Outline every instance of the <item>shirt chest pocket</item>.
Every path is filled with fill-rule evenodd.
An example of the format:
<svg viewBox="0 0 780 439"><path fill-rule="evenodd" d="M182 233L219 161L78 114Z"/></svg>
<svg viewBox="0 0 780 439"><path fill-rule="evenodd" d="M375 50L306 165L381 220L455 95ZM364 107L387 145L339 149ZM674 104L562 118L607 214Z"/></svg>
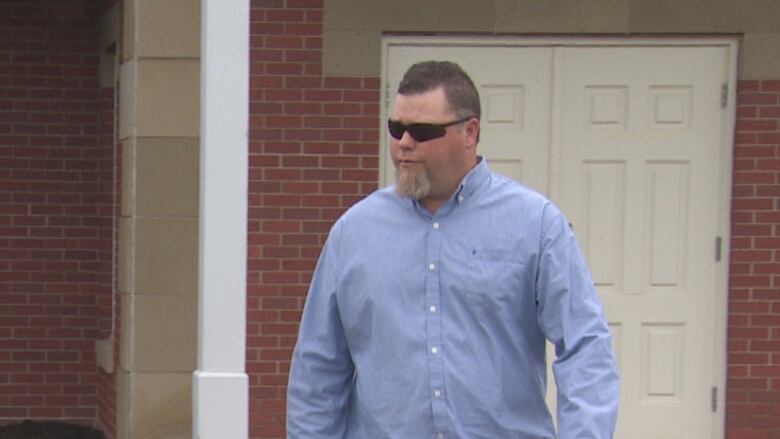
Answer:
<svg viewBox="0 0 780 439"><path fill-rule="evenodd" d="M525 263L524 255L520 252L507 249L489 248L471 248L467 257L468 263L466 288L469 300L480 307L489 310L496 308L500 309L512 306L519 297L522 287L523 272Z"/></svg>

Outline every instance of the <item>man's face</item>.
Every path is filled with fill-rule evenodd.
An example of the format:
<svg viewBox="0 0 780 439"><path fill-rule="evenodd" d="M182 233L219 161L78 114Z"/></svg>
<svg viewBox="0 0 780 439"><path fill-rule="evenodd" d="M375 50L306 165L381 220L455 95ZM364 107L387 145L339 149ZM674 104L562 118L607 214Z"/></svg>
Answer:
<svg viewBox="0 0 780 439"><path fill-rule="evenodd" d="M444 136L428 140L419 141L414 139L409 132L404 132L399 140L390 135L390 146L393 162L396 168L396 180L397 190L400 194L424 201L444 202L451 196L462 179L475 162L476 130L476 119L447 127ZM407 95L397 95L390 119L406 125L420 123L447 124L458 119L449 109L444 91L441 87L421 94ZM464 125L473 124L469 129Z"/></svg>

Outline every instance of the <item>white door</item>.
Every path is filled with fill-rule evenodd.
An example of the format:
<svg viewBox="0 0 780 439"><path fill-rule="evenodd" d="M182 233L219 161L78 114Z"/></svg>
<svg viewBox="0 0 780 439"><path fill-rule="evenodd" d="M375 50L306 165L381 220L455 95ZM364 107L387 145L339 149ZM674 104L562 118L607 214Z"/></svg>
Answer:
<svg viewBox="0 0 780 439"><path fill-rule="evenodd" d="M618 438L712 438L711 388L721 380L713 375L712 362L716 359L713 341L717 271L726 266L715 260L715 245L718 232L719 201L726 197L721 192L721 142L722 128L721 87L726 81L727 54L721 48L662 47L582 47L561 49L558 55L561 67L561 94L563 98L558 188L556 198L571 221L591 268L613 330L615 350L622 372L622 400Z"/></svg>
<svg viewBox="0 0 780 439"><path fill-rule="evenodd" d="M478 151L487 157L493 169L551 196L571 221L590 266L613 332L614 345L621 371L622 398L616 438L702 439L722 436L723 409L712 410L712 388L722 386L725 374L725 306L727 261L715 261L716 236L726 237L728 220L729 120L734 106L721 107L722 84L731 82L729 45L695 46L623 45L524 44L492 46L484 40L455 43L446 39L412 43L394 42L386 43L385 68L387 106L404 70L414 62L427 59L448 59L460 63L472 76L482 95L483 131ZM392 167L383 141L384 183L392 180Z"/></svg>

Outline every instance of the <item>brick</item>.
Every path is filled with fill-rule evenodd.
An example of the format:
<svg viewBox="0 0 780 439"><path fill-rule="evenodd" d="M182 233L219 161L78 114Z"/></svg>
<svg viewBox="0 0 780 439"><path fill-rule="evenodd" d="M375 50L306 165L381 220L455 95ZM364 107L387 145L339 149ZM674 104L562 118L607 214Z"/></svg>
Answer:
<svg viewBox="0 0 780 439"><path fill-rule="evenodd" d="M361 140L361 134L359 130L351 129L327 129L322 131L322 140L327 141L355 142Z"/></svg>
<svg viewBox="0 0 780 439"><path fill-rule="evenodd" d="M262 226L262 231L268 233L298 233L301 229L301 224L297 221L283 221L265 221ZM273 247L265 247L263 250L263 255L269 257L280 254L279 252L275 251ZM291 255L297 255L297 253L294 249L290 249Z"/></svg>
<svg viewBox="0 0 780 439"><path fill-rule="evenodd" d="M322 85L322 78L315 76L288 76L284 78L284 86L289 87L314 88L320 88Z"/></svg>
<svg viewBox="0 0 780 439"><path fill-rule="evenodd" d="M776 105L778 102L778 97L776 94L768 93L740 93L737 99L739 105L748 105L752 104L759 105Z"/></svg>
<svg viewBox="0 0 780 439"><path fill-rule="evenodd" d="M759 340L751 341L750 347L752 352L774 352L780 350L780 340L764 341Z"/></svg>
<svg viewBox="0 0 780 439"><path fill-rule="evenodd" d="M285 35L308 36L318 36L322 34L323 29L323 25L319 23L292 23L288 22L284 24L285 31Z"/></svg>
<svg viewBox="0 0 780 439"><path fill-rule="evenodd" d="M343 90L329 89L310 89L308 90L304 90L304 96L305 100L310 101L328 102L335 101L341 101L343 94Z"/></svg>
<svg viewBox="0 0 780 439"><path fill-rule="evenodd" d="M323 13L322 9L310 9L305 11L305 22L322 22L324 17L324 13Z"/></svg>
<svg viewBox="0 0 780 439"><path fill-rule="evenodd" d="M770 308L766 302L741 302L731 301L729 304L729 311L734 314L739 313L768 313ZM741 328L733 328L735 332Z"/></svg>
<svg viewBox="0 0 780 439"><path fill-rule="evenodd" d="M732 209L737 210L772 210L774 206L774 200L771 198L750 198L748 199L736 199L732 201ZM735 174L735 180L738 178Z"/></svg>
<svg viewBox="0 0 780 439"><path fill-rule="evenodd" d="M252 11L253 13L257 12L261 9L279 9L284 7L285 0L252 0L251 3Z"/></svg>
<svg viewBox="0 0 780 439"><path fill-rule="evenodd" d="M284 140L289 141L309 141L328 140L323 138L322 130L308 129L286 129L283 136Z"/></svg>
<svg viewBox="0 0 780 439"><path fill-rule="evenodd" d="M284 114L310 114L318 115L322 113L323 109L322 104L314 102L289 102L284 104Z"/></svg>
<svg viewBox="0 0 780 439"><path fill-rule="evenodd" d="M330 77L326 77L325 80L324 85L326 88L330 88L346 90L355 89L362 89L362 78Z"/></svg>
<svg viewBox="0 0 780 439"><path fill-rule="evenodd" d="M324 103L324 110L325 114L336 115L351 115L360 113L360 108L359 104L353 103Z"/></svg>
<svg viewBox="0 0 780 439"><path fill-rule="evenodd" d="M318 50L287 50L284 54L285 61L290 62L320 62L322 58L322 52Z"/></svg>
<svg viewBox="0 0 780 439"><path fill-rule="evenodd" d="M318 9L322 9L324 6L324 0L287 0L287 6L290 8Z"/></svg>
<svg viewBox="0 0 780 439"><path fill-rule="evenodd" d="M742 428L727 428L727 434L729 439L770 439L767 432L748 427Z"/></svg>
<svg viewBox="0 0 780 439"><path fill-rule="evenodd" d="M303 11L290 9L279 9L267 10L265 13L267 21L288 22L302 22L304 18L304 14Z"/></svg>
<svg viewBox="0 0 780 439"><path fill-rule="evenodd" d="M760 90L763 92L775 92L780 94L780 80L765 80L761 82Z"/></svg>
<svg viewBox="0 0 780 439"><path fill-rule="evenodd" d="M309 36L304 38L305 49L323 49L323 38L320 36Z"/></svg>
<svg viewBox="0 0 780 439"><path fill-rule="evenodd" d="M267 73L277 75L299 75L303 73L303 66L299 63L290 62L276 63L272 62L265 64Z"/></svg>
<svg viewBox="0 0 780 439"><path fill-rule="evenodd" d="M780 196L780 185L759 185L755 187L755 195L759 197L776 197Z"/></svg>
<svg viewBox="0 0 780 439"><path fill-rule="evenodd" d="M372 102L370 103L378 102L380 95L378 90L346 90L344 94L344 100L348 102Z"/></svg>
<svg viewBox="0 0 780 439"><path fill-rule="evenodd" d="M344 180L353 181L368 181L373 182L378 179L378 171L371 169L366 170L343 170L342 175Z"/></svg>
<svg viewBox="0 0 780 439"><path fill-rule="evenodd" d="M268 48L277 49L304 49L302 38L298 37L280 36L267 36L265 42L266 42L265 46Z"/></svg>
<svg viewBox="0 0 780 439"><path fill-rule="evenodd" d="M736 131L772 131L776 130L778 125L776 120L768 119L757 119L753 120L742 120L737 122Z"/></svg>
<svg viewBox="0 0 780 439"><path fill-rule="evenodd" d="M728 360L729 364L733 365L735 364L758 365L765 365L769 364L769 355L766 353L730 353Z"/></svg>
<svg viewBox="0 0 780 439"><path fill-rule="evenodd" d="M295 181L300 180L301 176L301 171L297 169L272 168L265 170L265 178L268 180L290 180Z"/></svg>
<svg viewBox="0 0 780 439"><path fill-rule="evenodd" d="M742 80L737 83L737 89L738 93L742 94L743 93L759 91L761 88L761 81L755 80Z"/></svg>
<svg viewBox="0 0 780 439"><path fill-rule="evenodd" d="M777 249L780 245L780 238L768 238L762 237L760 238L755 238L753 242L754 242L754 248L758 250L759 249ZM765 260L769 259L765 252L759 260Z"/></svg>
<svg viewBox="0 0 780 439"><path fill-rule="evenodd" d="M283 210L282 218L286 220L304 220L319 219L319 215L320 213L318 209L306 208L288 208Z"/></svg>
<svg viewBox="0 0 780 439"><path fill-rule="evenodd" d="M756 107L748 107L751 108L755 108L757 111L757 116L763 118L767 118L780 119L780 105L776 106L766 106Z"/></svg>
<svg viewBox="0 0 780 439"><path fill-rule="evenodd" d="M780 145L780 132L761 132L757 134L757 139L756 143L765 145L769 144L770 145Z"/></svg>
<svg viewBox="0 0 780 439"><path fill-rule="evenodd" d="M338 170L316 169L305 169L304 172L304 180L319 180L323 181L338 180L340 176Z"/></svg>

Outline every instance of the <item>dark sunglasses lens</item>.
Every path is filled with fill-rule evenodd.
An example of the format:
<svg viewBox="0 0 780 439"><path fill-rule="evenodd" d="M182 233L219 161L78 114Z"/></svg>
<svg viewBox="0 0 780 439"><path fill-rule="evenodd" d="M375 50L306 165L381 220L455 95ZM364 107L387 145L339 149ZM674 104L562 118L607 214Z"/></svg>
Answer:
<svg viewBox="0 0 780 439"><path fill-rule="evenodd" d="M388 128L390 135L394 138L399 140L402 138L403 134L406 130L406 126L400 122L391 120L388 120Z"/></svg>
<svg viewBox="0 0 780 439"><path fill-rule="evenodd" d="M406 125L398 121L388 120L388 129L391 136L399 141L403 136L404 132L408 131L410 135L415 141L422 142L440 137L442 137L446 132L446 128L442 126L433 124L416 124Z"/></svg>
<svg viewBox="0 0 780 439"><path fill-rule="evenodd" d="M446 128L437 125L429 124L417 124L409 126L407 129L412 137L418 142L422 142L440 137L442 137L446 132Z"/></svg>

